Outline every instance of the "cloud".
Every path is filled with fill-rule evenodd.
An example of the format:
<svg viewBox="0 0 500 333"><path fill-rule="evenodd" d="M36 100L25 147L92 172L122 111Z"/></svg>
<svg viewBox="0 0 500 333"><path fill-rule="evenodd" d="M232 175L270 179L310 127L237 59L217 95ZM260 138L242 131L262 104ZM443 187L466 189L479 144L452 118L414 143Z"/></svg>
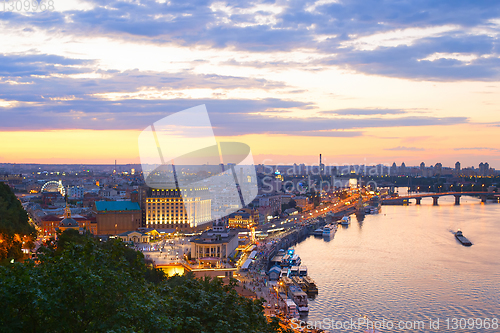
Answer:
<svg viewBox="0 0 500 333"><path fill-rule="evenodd" d="M264 90L268 91L287 88L285 83L258 78L211 74L197 74L186 70L175 73L131 70L121 72L114 70L96 70L94 61L67 58L48 54L36 54L32 55L6 55L0 56L0 99L8 101L31 102L45 102L50 99L87 99L92 100L97 94L102 95L108 94L115 99L133 99L149 97L156 98L182 98L189 94L189 89L207 90L206 94L220 95L232 90Z"/></svg>
<svg viewBox="0 0 500 333"><path fill-rule="evenodd" d="M0 129L5 130L27 129L32 130L57 129L142 129L159 119L178 111L206 103L216 135L229 136L251 134L278 134L335 137L350 137L362 135L364 129L369 128L415 126L454 125L469 122L466 117L416 117L410 116L395 118L370 117L366 118L313 117L303 118L293 117L286 111L311 108L311 104L299 101L284 100L272 98L258 100L240 99L167 99L143 100L139 99L105 100L94 98L55 100L24 104L8 108L0 109L1 124Z"/></svg>
<svg viewBox="0 0 500 333"><path fill-rule="evenodd" d="M103 36L121 40L149 43L189 46L205 46L213 48L228 48L245 51L275 52L302 49L313 50L329 59L304 59L301 64L291 61L288 65L318 70L323 66L337 66L363 73L421 80L451 81L458 80L493 80L499 78L500 61L498 57L500 7L493 1L442 1L438 3L431 1L408 2L371 0L359 0L336 2L313 2L234 1L227 3L216 1L170 1L161 3L157 1L144 0L131 2L117 1L90 1L92 8L85 10L72 10L61 12L48 12L43 15L27 15L8 12L0 14L0 20L8 25L29 29L37 28L56 34L79 36ZM244 66L270 66L264 61L249 61ZM357 46L368 41L372 49L361 50ZM276 61L272 66L287 66L286 62Z"/></svg>
<svg viewBox="0 0 500 333"><path fill-rule="evenodd" d="M33 54L29 55L23 54L14 54L4 55L0 54L0 76L9 77L21 77L37 75L44 75L63 74L65 75L87 73L89 69L79 67L91 65L95 62L91 60L71 59L56 55L42 54Z"/></svg>
<svg viewBox="0 0 500 333"><path fill-rule="evenodd" d="M484 36L468 37L460 34L452 37L432 38L422 39L411 45L402 45L394 47L380 47L373 50L359 50L347 49L328 60L321 60L324 64L341 66L362 73L420 80L450 81L463 80L476 80L491 81L500 79L500 60L496 54L498 43L496 38ZM466 53L467 57L460 57L461 53Z"/></svg>
<svg viewBox="0 0 500 333"><path fill-rule="evenodd" d="M468 148L463 147L461 148L454 148L454 150L459 151L471 151L486 150L494 152L500 152L500 149L496 148L486 147L466 147Z"/></svg>
<svg viewBox="0 0 500 333"><path fill-rule="evenodd" d="M426 149L422 148L413 147L397 146L399 147L387 148L383 150L394 151L423 151Z"/></svg>
<svg viewBox="0 0 500 333"><path fill-rule="evenodd" d="M344 109L324 111L321 111L322 114L346 115L352 116L361 115L388 115L403 114L408 113L407 111L398 109L373 109L369 108L371 109Z"/></svg>

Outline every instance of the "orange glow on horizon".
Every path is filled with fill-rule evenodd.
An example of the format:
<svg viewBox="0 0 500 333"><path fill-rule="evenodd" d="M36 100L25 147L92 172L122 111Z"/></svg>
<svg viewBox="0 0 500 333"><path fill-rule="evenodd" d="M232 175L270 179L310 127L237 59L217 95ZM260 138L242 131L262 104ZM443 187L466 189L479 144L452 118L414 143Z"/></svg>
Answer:
<svg viewBox="0 0 500 333"><path fill-rule="evenodd" d="M423 161L428 165L440 162L445 166L453 166L458 159L464 167L488 161L492 167L499 168L500 160L494 149L483 149L479 147L494 147L500 136L496 127L477 124L463 124L450 126L437 126L374 128L362 129L364 135L356 137L334 137L304 136L277 134L255 134L239 136L217 137L218 141L247 143L251 148L256 164L318 164L318 154L323 153L323 161L324 165L365 164L388 164L405 162L407 166L416 165ZM113 164L116 158L119 164L139 164L138 138L140 130L71 130L25 131L10 131L0 132L0 140L4 143L0 152L0 163L84 164Z"/></svg>

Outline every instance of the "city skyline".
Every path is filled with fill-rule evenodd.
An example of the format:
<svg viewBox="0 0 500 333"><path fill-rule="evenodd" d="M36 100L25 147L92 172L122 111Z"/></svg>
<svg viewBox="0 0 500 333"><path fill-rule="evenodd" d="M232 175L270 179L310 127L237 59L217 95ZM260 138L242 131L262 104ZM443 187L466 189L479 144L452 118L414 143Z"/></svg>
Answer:
<svg viewBox="0 0 500 333"><path fill-rule="evenodd" d="M496 169L487 161L480 160L482 161L477 161L475 165L466 165L458 161L449 165L444 164L438 161L435 163L427 163L426 161L422 161L414 165L408 164L404 161L394 161L391 163L386 164L382 163L376 164L347 164L332 162L328 164L317 161L312 163L305 163L302 161L294 161L287 163L280 163L276 164L268 163L255 163L254 166L279 166L288 167L304 165L308 167L322 166L327 167L337 167L360 166L364 166L368 167L373 166L377 166L392 167L395 163L396 167L400 167L403 165L408 168L421 168L423 163L425 168L432 168L439 164L444 168L452 169L456 169L458 162L459 166L459 169L464 169L468 168L477 169L483 164L487 164L491 168ZM74 167L79 166L85 167L96 166L110 167L115 166L121 168L125 166L134 166L134 170L139 171L139 169L135 169L135 167L140 167L140 163L27 163L5 162L0 162L0 166L34 166L38 165L45 166L70 166ZM268 159L264 162L270 162ZM210 166L210 163L205 164ZM221 164L213 164L216 165L223 165Z"/></svg>
<svg viewBox="0 0 500 333"><path fill-rule="evenodd" d="M498 7L491 4L445 2L438 10L431 4L402 4L318 1L308 3L212 2L189 5L173 2L131 2L65 1L55 2L53 11L29 13L14 12L2 13L0 22L3 38L0 73L0 140L5 143L0 151L0 163L109 163L115 159L128 163L139 163L137 139L141 130L158 119L197 105L206 104L218 141L244 142L251 147L256 163L286 164L296 161L314 164L320 151L325 157L325 164L333 160L348 164L391 164L394 160L417 166L422 160L452 165L459 159L464 166L477 165L479 161L488 161L493 168L500 168L499 148L494 144L500 139L498 39L500 25Z"/></svg>

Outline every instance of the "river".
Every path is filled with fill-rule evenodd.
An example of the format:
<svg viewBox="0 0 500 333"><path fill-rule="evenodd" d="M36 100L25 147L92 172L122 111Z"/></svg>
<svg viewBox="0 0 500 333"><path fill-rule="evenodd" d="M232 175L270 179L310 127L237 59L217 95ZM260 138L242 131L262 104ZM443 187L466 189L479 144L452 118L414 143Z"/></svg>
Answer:
<svg viewBox="0 0 500 333"><path fill-rule="evenodd" d="M393 327L388 323L378 331L385 332L456 332L464 322L463 318L468 321L463 332L499 332L500 328L483 329L488 325L486 318L500 318L500 205L495 203L481 204L479 200L471 197L462 197L461 205L455 206L453 197L441 197L438 206L432 206L432 198L423 199L421 206L383 206L379 215L367 215L359 220L353 214L351 226L340 227L335 236L328 240L311 236L295 247L310 275L317 283L319 293L314 300L309 299L310 313L301 320L316 321L316 327L328 328L329 322L354 321L360 324L362 316L380 325L391 320ZM472 243L472 247L462 246L455 238L453 232L460 228ZM347 330L328 329L335 332L364 331L351 325ZM434 324L434 329L430 329L430 319ZM425 326L418 327L420 321L424 322ZM439 317L439 330L435 323ZM476 320L472 326L470 318Z"/></svg>

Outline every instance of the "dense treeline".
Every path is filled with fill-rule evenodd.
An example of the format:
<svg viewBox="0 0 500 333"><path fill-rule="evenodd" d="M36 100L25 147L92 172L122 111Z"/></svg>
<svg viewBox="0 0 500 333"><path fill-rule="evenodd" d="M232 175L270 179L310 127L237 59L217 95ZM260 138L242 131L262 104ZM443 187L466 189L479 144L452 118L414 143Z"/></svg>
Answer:
<svg viewBox="0 0 500 333"><path fill-rule="evenodd" d="M28 216L26 212L23 208L20 202L8 186L4 183L0 183L0 262L12 259L20 259L24 256L21 249L23 240L31 243L36 237L36 229L28 223Z"/></svg>
<svg viewBox="0 0 500 333"><path fill-rule="evenodd" d="M260 301L253 301L239 296L234 290L233 285L223 285L220 279L199 280L189 275L166 278L162 272L145 265L143 254L129 248L119 240L100 242L88 235L84 235L68 230L61 235L57 243L41 248L36 263L29 260L0 267L0 325L2 332L212 332L282 332L276 320L269 322L263 314Z"/></svg>

